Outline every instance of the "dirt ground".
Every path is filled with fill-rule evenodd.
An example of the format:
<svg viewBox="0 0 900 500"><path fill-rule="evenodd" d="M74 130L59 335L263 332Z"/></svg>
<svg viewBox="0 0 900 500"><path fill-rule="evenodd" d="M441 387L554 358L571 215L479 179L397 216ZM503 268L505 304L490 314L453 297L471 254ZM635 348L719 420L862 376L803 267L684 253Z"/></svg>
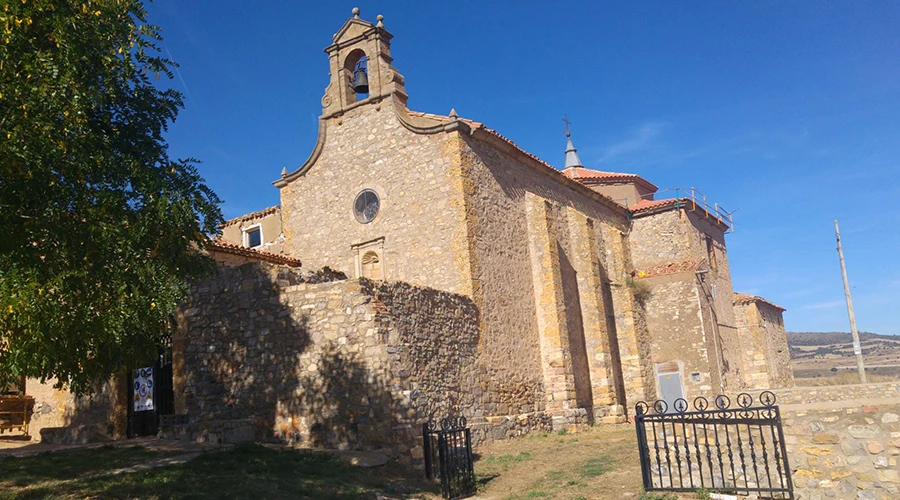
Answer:
<svg viewBox="0 0 900 500"><path fill-rule="evenodd" d="M488 444L476 450L478 457L475 468L479 483L478 498L511 500L528 499L593 500L639 498L641 491L641 478L634 426L624 424L617 426L599 426L580 433L542 434Z"/></svg>

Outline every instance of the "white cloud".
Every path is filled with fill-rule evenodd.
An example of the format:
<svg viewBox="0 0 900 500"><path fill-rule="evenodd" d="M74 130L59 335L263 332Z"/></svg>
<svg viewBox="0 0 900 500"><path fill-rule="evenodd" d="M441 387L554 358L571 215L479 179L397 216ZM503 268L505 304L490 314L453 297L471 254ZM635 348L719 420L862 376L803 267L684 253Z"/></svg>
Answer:
<svg viewBox="0 0 900 500"><path fill-rule="evenodd" d="M815 310L830 309L836 308L845 304L845 302L841 300L837 300L833 301L824 302L808 304L803 306L803 309L811 310Z"/></svg>
<svg viewBox="0 0 900 500"><path fill-rule="evenodd" d="M662 131L664 124L659 122L648 122L643 124L631 133L630 137L620 142L608 146L603 149L599 162L607 162L626 154L646 149L651 146Z"/></svg>

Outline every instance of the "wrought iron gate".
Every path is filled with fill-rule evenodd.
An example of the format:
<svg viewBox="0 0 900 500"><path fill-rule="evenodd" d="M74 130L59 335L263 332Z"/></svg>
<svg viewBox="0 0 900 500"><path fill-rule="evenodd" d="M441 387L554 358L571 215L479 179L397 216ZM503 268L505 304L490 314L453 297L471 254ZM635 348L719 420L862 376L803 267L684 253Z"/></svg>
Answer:
<svg viewBox="0 0 900 500"><path fill-rule="evenodd" d="M135 437L156 435L159 428L161 415L174 414L174 398L172 364L170 357L162 354L153 366L135 370L129 370L127 381L128 386L127 417L127 434L129 438ZM152 405L149 409L145 407L139 408L139 401L142 392L148 392ZM140 381L150 381L141 385Z"/></svg>
<svg viewBox="0 0 900 500"><path fill-rule="evenodd" d="M737 395L737 408L731 408L731 400L722 394L714 399L715 408L710 409L708 401L700 396L693 401L694 411L689 411L687 400L678 398L670 409L665 401L660 400L650 405L642 401L636 405L635 420L644 490L687 492L702 489L724 492L751 492L767 494L771 498L794 498L779 409L774 393L766 391L759 395L759 405L755 407L753 397L745 393Z"/></svg>
<svg viewBox="0 0 900 500"><path fill-rule="evenodd" d="M433 420L423 424L423 445L426 474L428 479L440 478L441 482L443 498L450 500L465 498L475 494L476 488L470 430L466 426L467 422L465 417L441 419L439 430Z"/></svg>

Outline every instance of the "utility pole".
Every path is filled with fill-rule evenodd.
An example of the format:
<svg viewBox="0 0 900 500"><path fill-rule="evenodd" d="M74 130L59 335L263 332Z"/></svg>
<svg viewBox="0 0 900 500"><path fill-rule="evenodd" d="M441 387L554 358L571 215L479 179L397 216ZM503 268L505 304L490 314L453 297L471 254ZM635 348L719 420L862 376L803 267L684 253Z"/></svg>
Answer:
<svg viewBox="0 0 900 500"><path fill-rule="evenodd" d="M854 352L856 359L858 373L862 384L866 384L867 382L859 337L855 317L850 291L841 243L838 222L835 218L834 223L837 242L837 250L839 254L844 290L851 330Z"/></svg>

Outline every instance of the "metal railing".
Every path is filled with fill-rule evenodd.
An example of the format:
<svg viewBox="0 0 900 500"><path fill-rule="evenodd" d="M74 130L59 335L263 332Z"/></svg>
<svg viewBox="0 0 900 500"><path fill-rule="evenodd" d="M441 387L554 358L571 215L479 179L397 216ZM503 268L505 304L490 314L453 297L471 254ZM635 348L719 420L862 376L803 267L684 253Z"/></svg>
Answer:
<svg viewBox="0 0 900 500"><path fill-rule="evenodd" d="M721 492L766 493L771 498L794 498L793 490L779 409L775 404L775 394L766 390L759 396L759 406L754 406L753 397L743 392L737 398L737 408L731 408L731 400L723 395L715 397L713 409L705 398L699 397L694 400L694 411L689 411L687 400L678 398L670 409L665 401L659 400L650 405L642 401L636 405L635 420L644 490L687 492L703 489Z"/></svg>
<svg viewBox="0 0 900 500"><path fill-rule="evenodd" d="M707 196L692 186L691 188L667 188L658 190L647 196L648 199L653 198L662 193L674 193L674 198L673 208L677 210L681 209L692 210L703 210L705 213L705 218L713 218L718 222L728 226L728 233L734 233L734 219L733 215L736 210L729 211L715 202L711 203L707 201ZM637 200L627 198L614 200L619 202L623 202L626 207L630 207L640 201L644 200L644 196ZM664 200L668 198L662 198L659 200Z"/></svg>

